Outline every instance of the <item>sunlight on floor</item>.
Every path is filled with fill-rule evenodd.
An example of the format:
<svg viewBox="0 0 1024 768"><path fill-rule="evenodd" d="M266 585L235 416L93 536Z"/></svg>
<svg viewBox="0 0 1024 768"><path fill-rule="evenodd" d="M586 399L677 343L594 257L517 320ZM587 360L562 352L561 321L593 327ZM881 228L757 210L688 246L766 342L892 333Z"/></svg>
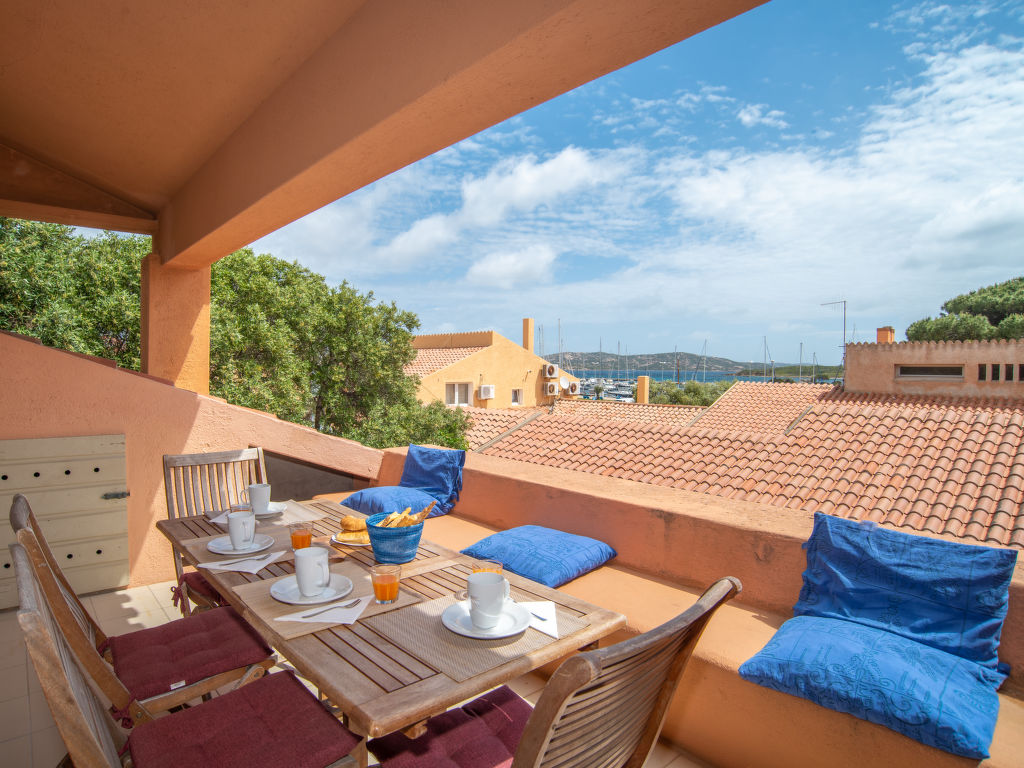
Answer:
<svg viewBox="0 0 1024 768"><path fill-rule="evenodd" d="M17 621L17 613L14 609L0 612L0 755L4 766L32 768L54 768L66 752L28 659ZM81 599L108 636L155 626L180 617L180 613L171 603L171 581L153 585L96 594ZM661 741L645 764L645 768L708 768L707 764L693 759ZM510 687L530 702L535 703L545 682L539 675L527 674L509 683Z"/></svg>

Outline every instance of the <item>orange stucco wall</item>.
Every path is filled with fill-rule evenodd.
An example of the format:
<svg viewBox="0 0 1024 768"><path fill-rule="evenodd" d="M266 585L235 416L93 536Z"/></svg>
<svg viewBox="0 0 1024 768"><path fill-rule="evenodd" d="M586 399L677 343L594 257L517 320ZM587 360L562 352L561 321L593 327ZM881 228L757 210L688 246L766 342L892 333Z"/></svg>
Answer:
<svg viewBox="0 0 1024 768"><path fill-rule="evenodd" d="M739 501L470 453L467 457L462 494L454 510L455 514L497 529L532 523L601 539L617 550L616 564L680 586L702 589L724 575L737 576L743 583L742 604L789 617L799 592L806 560L802 544L812 532L813 513L751 502ZM1010 592L1011 603L1002 638L1000 657L1012 665L1011 683L1024 686L1024 560L1018 567ZM405 449L385 450L377 485L395 485L401 478ZM647 596L637 592L635 613L651 612L643 604Z"/></svg>
<svg viewBox="0 0 1024 768"><path fill-rule="evenodd" d="M1024 340L999 340L998 341L869 343L847 345L846 357L845 389L850 392L871 393L1002 398L1024 398L1024 385L1019 376L1020 366L1024 364ZM918 377L899 377L897 373L899 365L947 365L964 367L962 379L926 379ZM1001 367L999 381L992 381L991 368L994 363ZM986 380L979 381L979 365L986 366ZM1005 365L1012 365L1012 381L1006 381Z"/></svg>
<svg viewBox="0 0 1024 768"><path fill-rule="evenodd" d="M445 401L445 386L447 382L472 384L472 405L484 408L507 408L511 405L512 389L523 389L523 401L518 405L531 406L551 404L555 398L544 394L543 384L559 379L544 379L541 375L541 367L546 361L537 355L497 333L488 332L492 338L489 346L436 372L421 377L418 398L425 403L435 400ZM495 397L485 400L478 397L481 384L495 384ZM449 346L478 346L469 338ZM561 371L560 375L578 383L578 378ZM474 337L476 334L452 334L456 337ZM563 397L567 395L560 389Z"/></svg>
<svg viewBox="0 0 1024 768"><path fill-rule="evenodd" d="M147 376L117 369L106 362L51 349L21 338L0 333L0 390L3 400L3 418L0 424L0 439L34 438L124 433L126 440L128 490L128 527L132 586L171 579L174 574L170 550L163 536L155 529L155 522L166 517L162 455L237 449L256 444L286 455L363 477L376 477L382 453L348 440L330 437L261 412L229 405L222 400L180 389Z"/></svg>

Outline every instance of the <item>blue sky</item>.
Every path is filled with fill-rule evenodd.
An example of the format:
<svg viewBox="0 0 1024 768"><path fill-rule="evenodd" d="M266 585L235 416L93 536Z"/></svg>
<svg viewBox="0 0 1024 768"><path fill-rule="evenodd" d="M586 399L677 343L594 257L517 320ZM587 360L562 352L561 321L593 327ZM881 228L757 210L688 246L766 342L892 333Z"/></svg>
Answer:
<svg viewBox="0 0 1024 768"><path fill-rule="evenodd" d="M374 183L252 244L256 250L292 260L418 314L424 333L491 328L518 341L523 317L533 317L544 330L544 353L556 352L558 320L565 350L629 349L629 353L700 350L741 361L761 361L763 336L775 361L796 362L802 342L805 361L840 362L843 314L821 303L847 300L847 340L874 341L876 326L894 325L900 340L909 322L938 312L945 298L1024 273L1024 0L894 3L877 0L775 0L760 8L528 111Z"/></svg>

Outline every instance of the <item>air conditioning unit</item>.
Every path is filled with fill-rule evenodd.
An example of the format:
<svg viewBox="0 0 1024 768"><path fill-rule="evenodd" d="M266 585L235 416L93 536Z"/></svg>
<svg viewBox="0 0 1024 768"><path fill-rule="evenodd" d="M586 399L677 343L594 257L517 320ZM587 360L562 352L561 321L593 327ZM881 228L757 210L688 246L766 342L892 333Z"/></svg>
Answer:
<svg viewBox="0 0 1024 768"><path fill-rule="evenodd" d="M570 381L568 386L567 391L569 395L579 395L580 391L580 387L579 382L574 381Z"/></svg>
<svg viewBox="0 0 1024 768"><path fill-rule="evenodd" d="M559 369L557 364L547 363L542 366L542 374L544 378L553 379L559 377Z"/></svg>
<svg viewBox="0 0 1024 768"><path fill-rule="evenodd" d="M545 396L557 396L559 391L558 384L557 382L548 382L544 384L543 392Z"/></svg>
<svg viewBox="0 0 1024 768"><path fill-rule="evenodd" d="M479 387L478 398L482 400L491 399L495 398L495 385L482 385Z"/></svg>

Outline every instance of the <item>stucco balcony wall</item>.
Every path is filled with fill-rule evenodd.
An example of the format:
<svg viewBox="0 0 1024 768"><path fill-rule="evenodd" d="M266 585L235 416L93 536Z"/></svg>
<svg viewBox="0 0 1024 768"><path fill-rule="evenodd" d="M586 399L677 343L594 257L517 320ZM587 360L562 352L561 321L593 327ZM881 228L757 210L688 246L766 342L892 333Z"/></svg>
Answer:
<svg viewBox="0 0 1024 768"><path fill-rule="evenodd" d="M108 361L52 349L26 338L0 333L0 386L4 412L0 424L0 439L36 438L112 434L125 434L128 489L128 529L130 553L130 587L170 580L174 575L170 546L154 525L167 515L162 466L162 455L241 449L253 445L358 477L375 478L383 453L351 441L323 435L314 430L280 420L270 414L227 404L223 400L179 389L162 380L116 368Z"/></svg>
<svg viewBox="0 0 1024 768"><path fill-rule="evenodd" d="M499 530L532 523L602 539L618 552L614 564L678 587L699 590L726 574L740 578L744 586L740 600L744 606L785 619L790 617L800 589L805 562L802 545L811 533L814 513L716 497L471 453L467 455L462 495L453 512L460 517ZM1024 567L1019 563L1010 590L1010 608L1001 639L1000 658L1013 666L1006 688L1018 691L1024 688ZM376 485L395 485L400 480L406 449L390 449L385 451ZM647 601L643 594L635 595L640 612ZM585 598L605 605L595 594ZM630 615L634 612L607 605ZM641 631L653 625L632 627Z"/></svg>

